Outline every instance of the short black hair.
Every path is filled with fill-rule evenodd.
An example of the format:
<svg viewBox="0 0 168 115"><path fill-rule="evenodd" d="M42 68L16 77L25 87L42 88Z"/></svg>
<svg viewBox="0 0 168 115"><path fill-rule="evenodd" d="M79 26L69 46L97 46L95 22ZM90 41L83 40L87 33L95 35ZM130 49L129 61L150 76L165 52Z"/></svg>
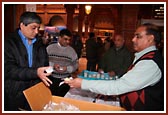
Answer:
<svg viewBox="0 0 168 115"><path fill-rule="evenodd" d="M26 11L28 12L24 12L20 17L20 23L18 24L22 23L26 26L31 23L35 23L40 24L42 23L41 17L34 12L32 12Z"/></svg>
<svg viewBox="0 0 168 115"><path fill-rule="evenodd" d="M65 35L71 37L72 35L73 34L69 31L71 30L66 29L62 29L59 34L61 37Z"/></svg>
<svg viewBox="0 0 168 115"><path fill-rule="evenodd" d="M89 34L89 38L91 38L95 37L95 33L94 32L90 32Z"/></svg>
<svg viewBox="0 0 168 115"><path fill-rule="evenodd" d="M154 37L154 39L157 44L161 42L161 38L162 38L161 32L158 26L155 25L150 23L144 23L142 26L146 27L146 34L149 35L153 35Z"/></svg>

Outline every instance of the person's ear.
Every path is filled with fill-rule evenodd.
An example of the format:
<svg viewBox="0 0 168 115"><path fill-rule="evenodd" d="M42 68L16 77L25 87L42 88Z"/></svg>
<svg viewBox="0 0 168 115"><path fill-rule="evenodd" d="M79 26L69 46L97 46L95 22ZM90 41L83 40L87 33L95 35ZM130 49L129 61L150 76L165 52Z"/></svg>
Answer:
<svg viewBox="0 0 168 115"><path fill-rule="evenodd" d="M21 29L24 25L21 21L20 26Z"/></svg>
<svg viewBox="0 0 168 115"><path fill-rule="evenodd" d="M154 42L154 35L149 35L148 37L148 41L151 43Z"/></svg>

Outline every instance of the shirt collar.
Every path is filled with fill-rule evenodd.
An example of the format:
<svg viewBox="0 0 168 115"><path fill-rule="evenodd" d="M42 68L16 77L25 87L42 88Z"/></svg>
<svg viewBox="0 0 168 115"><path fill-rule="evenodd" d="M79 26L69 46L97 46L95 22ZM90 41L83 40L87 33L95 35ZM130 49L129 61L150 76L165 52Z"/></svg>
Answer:
<svg viewBox="0 0 168 115"><path fill-rule="evenodd" d="M24 43L28 44L28 39L25 37L21 31L20 29L18 32L18 33L20 36L23 42ZM32 44L36 42L37 39L35 38L33 39L32 40Z"/></svg>
<svg viewBox="0 0 168 115"><path fill-rule="evenodd" d="M57 43L60 48L64 49L68 48L63 46L59 43L60 42Z"/></svg>
<svg viewBox="0 0 168 115"><path fill-rule="evenodd" d="M115 50L118 51L124 47L125 46L117 47L115 45Z"/></svg>
<svg viewBox="0 0 168 115"><path fill-rule="evenodd" d="M135 53L135 60L133 61L135 61L148 52L155 50L157 50L156 46L151 46L147 48L141 51L142 52Z"/></svg>
<svg viewBox="0 0 168 115"><path fill-rule="evenodd" d="M57 43L59 47L62 47L60 43L59 42Z"/></svg>

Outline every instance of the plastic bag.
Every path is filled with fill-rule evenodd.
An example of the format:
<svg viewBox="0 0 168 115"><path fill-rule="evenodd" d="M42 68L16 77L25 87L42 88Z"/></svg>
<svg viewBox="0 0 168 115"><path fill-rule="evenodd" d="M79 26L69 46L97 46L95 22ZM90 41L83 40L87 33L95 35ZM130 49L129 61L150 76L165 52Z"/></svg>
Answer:
<svg viewBox="0 0 168 115"><path fill-rule="evenodd" d="M51 101L49 103L44 106L43 111L80 111L79 108L78 108L75 106L66 102L55 103Z"/></svg>

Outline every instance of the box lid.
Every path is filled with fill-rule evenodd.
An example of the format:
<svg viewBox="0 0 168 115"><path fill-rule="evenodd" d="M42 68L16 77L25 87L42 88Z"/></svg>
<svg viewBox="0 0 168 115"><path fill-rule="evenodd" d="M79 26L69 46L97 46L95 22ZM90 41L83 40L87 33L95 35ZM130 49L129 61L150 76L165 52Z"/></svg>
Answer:
<svg viewBox="0 0 168 115"><path fill-rule="evenodd" d="M23 91L24 94L32 110L41 111L44 106L48 103L49 103L50 100L52 100L52 95L48 87L43 84L45 83L41 82Z"/></svg>

